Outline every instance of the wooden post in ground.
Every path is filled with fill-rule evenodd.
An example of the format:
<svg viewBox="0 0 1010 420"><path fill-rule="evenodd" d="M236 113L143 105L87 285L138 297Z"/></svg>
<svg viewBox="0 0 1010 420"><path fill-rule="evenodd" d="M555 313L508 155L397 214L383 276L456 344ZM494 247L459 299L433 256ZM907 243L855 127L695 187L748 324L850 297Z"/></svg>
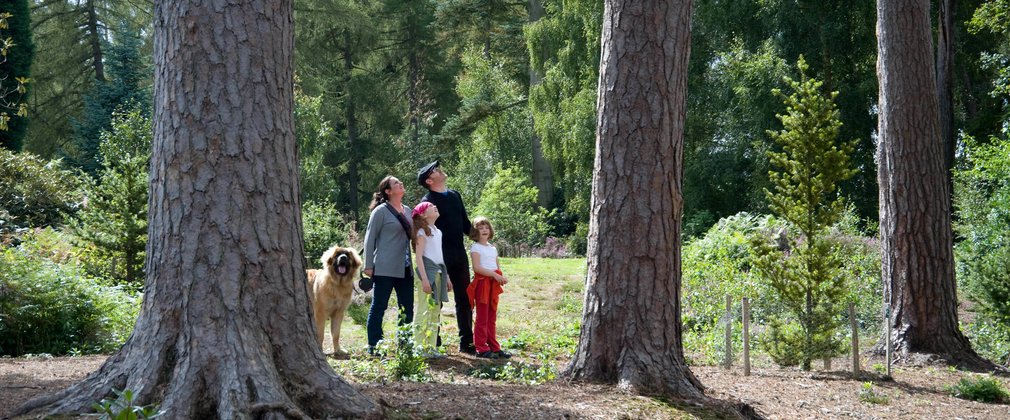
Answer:
<svg viewBox="0 0 1010 420"><path fill-rule="evenodd" d="M725 323L726 321L725 336L725 352L724 369L731 369L732 359L732 319L731 315L732 299L728 293L725 298L726 302Z"/></svg>
<svg viewBox="0 0 1010 420"><path fill-rule="evenodd" d="M855 305L854 302L849 302L849 312L851 328L852 365L852 373L854 376L858 376L860 371L859 346L858 335L858 323L856 317Z"/></svg>
<svg viewBox="0 0 1010 420"><path fill-rule="evenodd" d="M892 345L891 322L891 309L889 304L885 311L885 324L884 329L885 333L886 357L886 373L887 377L891 377L892 373L891 369L892 359Z"/></svg>
<svg viewBox="0 0 1010 420"><path fill-rule="evenodd" d="M749 343L749 299L745 297L742 299L743 321L743 331L742 329L743 337L743 368L744 376L750 376Z"/></svg>

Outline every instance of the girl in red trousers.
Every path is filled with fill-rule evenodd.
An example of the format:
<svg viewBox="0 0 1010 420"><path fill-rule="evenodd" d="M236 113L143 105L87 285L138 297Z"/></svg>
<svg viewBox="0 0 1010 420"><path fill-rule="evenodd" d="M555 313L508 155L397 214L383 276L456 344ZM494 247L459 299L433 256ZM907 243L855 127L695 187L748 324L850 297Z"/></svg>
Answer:
<svg viewBox="0 0 1010 420"><path fill-rule="evenodd" d="M476 217L473 222L469 236L474 242L471 247L470 253L474 274L474 278L467 290L471 305L475 309L476 319L474 327L474 343L477 353L477 357L491 359L508 358L512 355L502 350L496 338L496 321L499 296L503 291L502 286L508 283L507 278L503 275L499 265L497 249L487 241L494 237L494 231L489 220L484 217Z"/></svg>

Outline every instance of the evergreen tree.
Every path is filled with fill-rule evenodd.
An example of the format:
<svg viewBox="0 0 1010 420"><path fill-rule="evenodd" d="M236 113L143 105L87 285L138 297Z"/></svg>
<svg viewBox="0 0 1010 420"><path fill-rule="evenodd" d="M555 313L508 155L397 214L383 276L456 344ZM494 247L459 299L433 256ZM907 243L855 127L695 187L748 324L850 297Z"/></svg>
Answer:
<svg viewBox="0 0 1010 420"><path fill-rule="evenodd" d="M846 282L841 273L841 259L832 251L835 246L826 234L829 227L839 221L844 211L843 202L838 197L838 184L854 175L856 171L850 168L849 155L855 147L856 141L836 143L841 126L839 112L833 102L839 93L833 92L827 97L821 94L822 82L807 77L808 66L801 55L798 62L800 81L786 80L794 92L788 97L776 91L783 98L788 112L777 117L783 122L783 130L768 133L783 151L769 153L770 162L779 169L768 172L775 190L766 192L771 209L797 231L800 237L790 234L784 247L764 238L755 239L757 259L756 268L762 277L768 281L788 311L792 319L782 318L773 319L768 346L769 353L777 363L786 366L799 364L804 370L809 370L813 359L833 356L841 352L843 344L834 333L841 323L841 313L845 303L841 299L846 293Z"/></svg>
<svg viewBox="0 0 1010 420"><path fill-rule="evenodd" d="M81 120L84 109L84 98L94 91L96 80L104 81L109 79L106 71L110 41L119 38L120 22L127 22L134 34L140 34L142 41L140 57L151 57L151 11L154 1L92 0L48 0L34 2L31 8L36 51L28 111L31 116L30 128L25 138L25 149L48 158L54 157L73 143L76 133L72 119Z"/></svg>
<svg viewBox="0 0 1010 420"><path fill-rule="evenodd" d="M20 151L27 126L27 106L24 100L30 75L34 51L31 29L31 19L28 0L16 0L0 3L0 65L0 147Z"/></svg>
<svg viewBox="0 0 1010 420"><path fill-rule="evenodd" d="M98 260L104 262L96 275L139 287L143 285L144 254L147 238L148 172L151 151L152 129L150 118L142 108L135 106L130 109L115 113L112 119L111 130L102 133L99 147L101 168L98 181L90 180L88 202L73 225L74 232L84 242L84 248L93 250Z"/></svg>
<svg viewBox="0 0 1010 420"><path fill-rule="evenodd" d="M96 80L92 91L84 98L84 113L80 119L72 119L75 130L74 148L68 151L75 164L93 175L99 170L100 164L97 154L102 132L111 130L113 113L128 104L149 115L151 104L150 93L146 83L150 78L148 65L140 54L141 40L138 34L123 23L114 43L108 48L106 57L108 61L107 73L110 80Z"/></svg>

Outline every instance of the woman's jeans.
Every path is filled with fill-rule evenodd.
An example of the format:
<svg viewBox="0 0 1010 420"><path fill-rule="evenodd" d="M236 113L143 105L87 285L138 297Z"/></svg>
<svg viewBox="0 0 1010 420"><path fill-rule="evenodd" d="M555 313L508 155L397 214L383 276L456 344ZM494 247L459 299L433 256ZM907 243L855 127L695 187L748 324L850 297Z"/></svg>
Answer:
<svg viewBox="0 0 1010 420"><path fill-rule="evenodd" d="M413 275L409 267L405 267L404 277L400 278L381 276L373 276L373 296L366 325L369 348L373 348L383 337L382 323L384 314L388 306L391 294L395 289L399 312L398 326L412 323L414 310L413 305L413 297L414 288Z"/></svg>

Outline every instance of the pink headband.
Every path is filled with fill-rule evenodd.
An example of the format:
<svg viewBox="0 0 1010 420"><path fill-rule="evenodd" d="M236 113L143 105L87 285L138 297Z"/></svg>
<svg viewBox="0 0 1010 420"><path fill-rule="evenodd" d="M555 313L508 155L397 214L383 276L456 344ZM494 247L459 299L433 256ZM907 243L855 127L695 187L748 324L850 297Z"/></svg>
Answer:
<svg viewBox="0 0 1010 420"><path fill-rule="evenodd" d="M412 213L412 218L421 215L429 208L433 206L433 204L429 202L420 202L414 209Z"/></svg>

